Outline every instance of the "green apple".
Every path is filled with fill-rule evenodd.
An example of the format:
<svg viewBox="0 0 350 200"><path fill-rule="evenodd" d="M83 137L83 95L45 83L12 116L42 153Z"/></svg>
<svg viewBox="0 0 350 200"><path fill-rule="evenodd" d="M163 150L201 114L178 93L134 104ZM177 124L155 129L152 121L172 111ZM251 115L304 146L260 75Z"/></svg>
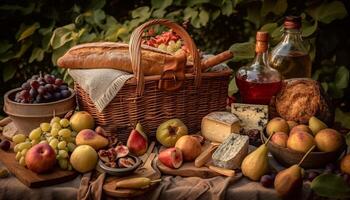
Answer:
<svg viewBox="0 0 350 200"><path fill-rule="evenodd" d="M188 130L186 126L181 120L177 119L170 119L170 120L163 122L158 128L156 134L157 141L166 147L174 147L178 139L183 136L188 134Z"/></svg>

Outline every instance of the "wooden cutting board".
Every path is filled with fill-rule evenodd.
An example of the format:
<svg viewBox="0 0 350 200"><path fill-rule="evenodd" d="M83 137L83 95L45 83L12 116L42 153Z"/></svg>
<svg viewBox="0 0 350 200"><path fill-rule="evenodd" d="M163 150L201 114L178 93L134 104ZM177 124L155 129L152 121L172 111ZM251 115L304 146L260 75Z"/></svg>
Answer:
<svg viewBox="0 0 350 200"><path fill-rule="evenodd" d="M151 151L144 165L137 169L132 175L125 177L108 177L105 182L103 186L103 190L107 195L115 197L131 197L143 195L145 193L153 189L157 184L152 185L152 186L145 189L116 189L116 183L122 180L138 177L145 177L149 178L153 180L161 178L161 176L160 172L152 167L152 163L156 156L156 153L153 153Z"/></svg>
<svg viewBox="0 0 350 200"><path fill-rule="evenodd" d="M67 171L61 170L58 166L49 173L45 174L37 174L26 168L20 165L15 159L15 154L12 150L8 152L1 150L0 151L0 160L7 168L11 173L17 177L21 182L29 187L38 187L52 185L68 181L74 179L78 174L77 172L73 171Z"/></svg>

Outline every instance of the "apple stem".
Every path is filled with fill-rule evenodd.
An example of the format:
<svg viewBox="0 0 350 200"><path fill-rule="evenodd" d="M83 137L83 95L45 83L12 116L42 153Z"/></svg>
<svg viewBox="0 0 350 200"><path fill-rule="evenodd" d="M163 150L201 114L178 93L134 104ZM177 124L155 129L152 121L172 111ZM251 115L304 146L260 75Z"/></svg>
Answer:
<svg viewBox="0 0 350 200"><path fill-rule="evenodd" d="M272 136L273 136L275 132L273 132L268 138L265 142L264 144L266 145L270 140Z"/></svg>
<svg viewBox="0 0 350 200"><path fill-rule="evenodd" d="M162 179L154 179L156 180L152 180L149 182L154 183L161 182Z"/></svg>
<svg viewBox="0 0 350 200"><path fill-rule="evenodd" d="M311 152L315 147L315 145L313 145L306 153L302 158L298 164L298 166L300 166L306 158Z"/></svg>

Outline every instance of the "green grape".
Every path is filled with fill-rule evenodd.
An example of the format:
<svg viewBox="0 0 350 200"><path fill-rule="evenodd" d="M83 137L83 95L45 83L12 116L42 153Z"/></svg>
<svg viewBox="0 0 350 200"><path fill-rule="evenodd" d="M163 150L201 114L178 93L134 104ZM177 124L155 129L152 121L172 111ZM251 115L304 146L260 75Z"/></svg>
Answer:
<svg viewBox="0 0 350 200"><path fill-rule="evenodd" d="M68 158L68 152L65 150L59 150L58 152L58 156L61 158Z"/></svg>
<svg viewBox="0 0 350 200"><path fill-rule="evenodd" d="M73 152L76 147L76 145L75 144L70 142L70 143L67 144L67 145L69 152Z"/></svg>
<svg viewBox="0 0 350 200"><path fill-rule="evenodd" d="M68 137L66 141L71 143L75 143L75 137L69 137L69 139Z"/></svg>
<svg viewBox="0 0 350 200"><path fill-rule="evenodd" d="M163 51L166 51L167 50L167 46L166 45L162 43L162 44L159 45L158 48L159 49Z"/></svg>
<svg viewBox="0 0 350 200"><path fill-rule="evenodd" d="M55 122L53 123L51 128L54 129L58 129L58 130L62 129L62 128L59 122Z"/></svg>
<svg viewBox="0 0 350 200"><path fill-rule="evenodd" d="M19 144L17 145L19 145L18 148L18 152L24 150L24 149L28 149L32 147L32 146L31 142L24 142Z"/></svg>
<svg viewBox="0 0 350 200"><path fill-rule="evenodd" d="M21 143L25 141L26 137L24 134L17 134L12 137L12 141L16 144L17 144Z"/></svg>
<svg viewBox="0 0 350 200"><path fill-rule="evenodd" d="M68 170L71 171L73 170L72 166L69 162L68 164Z"/></svg>
<svg viewBox="0 0 350 200"><path fill-rule="evenodd" d="M66 129L61 129L58 134L60 136L65 137L63 138L67 138L71 137L71 131L69 129L65 128Z"/></svg>
<svg viewBox="0 0 350 200"><path fill-rule="evenodd" d="M52 127L50 134L53 136L57 136L59 131L59 129L53 128Z"/></svg>
<svg viewBox="0 0 350 200"><path fill-rule="evenodd" d="M53 149L56 149L57 147L59 142L58 139L55 138L51 140L49 144Z"/></svg>
<svg viewBox="0 0 350 200"><path fill-rule="evenodd" d="M23 166L26 166L25 158L23 155L19 160L19 164Z"/></svg>
<svg viewBox="0 0 350 200"><path fill-rule="evenodd" d="M175 45L176 49L180 49L182 45L182 43L180 39L176 41Z"/></svg>
<svg viewBox="0 0 350 200"><path fill-rule="evenodd" d="M59 123L60 123L61 126L65 128L69 126L70 124L69 120L64 118L65 119L61 119Z"/></svg>
<svg viewBox="0 0 350 200"><path fill-rule="evenodd" d="M62 141L58 143L58 149L64 149L65 148L67 144L66 141Z"/></svg>
<svg viewBox="0 0 350 200"><path fill-rule="evenodd" d="M59 117L55 117L51 119L50 123L51 125L56 122L59 123L61 119Z"/></svg>
<svg viewBox="0 0 350 200"><path fill-rule="evenodd" d="M28 150L29 149L24 149L21 151L21 155L24 156L25 156Z"/></svg>
<svg viewBox="0 0 350 200"><path fill-rule="evenodd" d="M169 45L168 44L167 49L166 51L170 53L175 53L176 51L175 46Z"/></svg>
<svg viewBox="0 0 350 200"><path fill-rule="evenodd" d="M38 139L41 137L42 133L41 129L39 128L35 128L37 129L32 130L30 134L29 133L29 137L31 140Z"/></svg>
<svg viewBox="0 0 350 200"><path fill-rule="evenodd" d="M14 151L16 154L19 150L18 147L19 149L19 144L18 144L14 146Z"/></svg>
<svg viewBox="0 0 350 200"><path fill-rule="evenodd" d="M39 143L41 141L39 140L32 140L31 142L32 146L33 146Z"/></svg>
<svg viewBox="0 0 350 200"><path fill-rule="evenodd" d="M170 46L174 46L175 44L176 43L172 40L170 40L168 44Z"/></svg>
<svg viewBox="0 0 350 200"><path fill-rule="evenodd" d="M21 152L17 152L17 153L15 158L18 162L22 156Z"/></svg>
<svg viewBox="0 0 350 200"><path fill-rule="evenodd" d="M78 133L76 131L72 131L72 137L76 137Z"/></svg>
<svg viewBox="0 0 350 200"><path fill-rule="evenodd" d="M49 132L51 128L51 125L48 123L42 123L41 122L40 127L43 132Z"/></svg>
<svg viewBox="0 0 350 200"><path fill-rule="evenodd" d="M44 143L48 144L48 141L47 140L43 140L39 142L39 144L43 144Z"/></svg>
<svg viewBox="0 0 350 200"><path fill-rule="evenodd" d="M66 169L68 168L68 160L66 159L59 159L58 161L60 168L65 170Z"/></svg>

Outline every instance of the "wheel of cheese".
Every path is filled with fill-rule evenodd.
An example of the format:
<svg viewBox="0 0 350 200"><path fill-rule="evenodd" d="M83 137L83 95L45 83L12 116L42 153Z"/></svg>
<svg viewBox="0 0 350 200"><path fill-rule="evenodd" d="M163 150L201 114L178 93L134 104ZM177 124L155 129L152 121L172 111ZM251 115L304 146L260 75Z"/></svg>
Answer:
<svg viewBox="0 0 350 200"><path fill-rule="evenodd" d="M310 79L304 78L298 79L291 79L285 80L281 90L276 96L275 103L277 113L283 118L287 120L295 121L298 123L307 124L310 117L315 116L330 126L334 120L334 110L331 105L325 93L320 85L317 81Z"/></svg>

